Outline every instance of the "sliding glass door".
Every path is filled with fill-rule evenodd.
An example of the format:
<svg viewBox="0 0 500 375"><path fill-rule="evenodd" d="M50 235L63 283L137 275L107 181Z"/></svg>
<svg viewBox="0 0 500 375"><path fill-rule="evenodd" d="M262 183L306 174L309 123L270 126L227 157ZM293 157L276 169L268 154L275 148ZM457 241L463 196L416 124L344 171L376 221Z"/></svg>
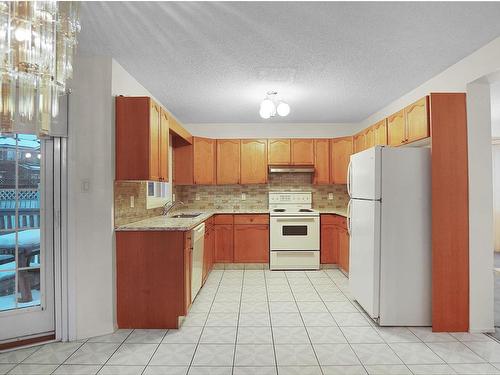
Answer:
<svg viewBox="0 0 500 375"><path fill-rule="evenodd" d="M53 237L53 140L40 140L34 135L24 134L0 135L0 328L0 342L32 337L39 335L51 334L54 330L54 262Z"/></svg>

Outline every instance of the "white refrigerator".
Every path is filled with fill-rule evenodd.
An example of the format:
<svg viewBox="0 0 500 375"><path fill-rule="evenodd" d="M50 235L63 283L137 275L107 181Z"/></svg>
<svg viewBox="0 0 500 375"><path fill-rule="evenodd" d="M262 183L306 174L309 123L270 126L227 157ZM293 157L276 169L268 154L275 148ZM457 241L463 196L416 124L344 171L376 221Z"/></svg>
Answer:
<svg viewBox="0 0 500 375"><path fill-rule="evenodd" d="M349 285L351 294L367 313L382 326L431 326L431 175L430 148L420 148L376 146L351 156L348 174L348 192L350 196L348 215L348 228L350 236L350 252Z"/></svg>

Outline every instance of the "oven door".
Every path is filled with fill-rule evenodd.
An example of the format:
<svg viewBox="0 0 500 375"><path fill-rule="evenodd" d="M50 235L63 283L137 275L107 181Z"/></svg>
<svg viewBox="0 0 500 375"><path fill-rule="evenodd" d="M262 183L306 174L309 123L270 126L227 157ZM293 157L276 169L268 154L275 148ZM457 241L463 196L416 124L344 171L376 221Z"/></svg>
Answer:
<svg viewBox="0 0 500 375"><path fill-rule="evenodd" d="M320 250L320 221L318 216L275 216L270 218L270 247L271 251L282 250Z"/></svg>

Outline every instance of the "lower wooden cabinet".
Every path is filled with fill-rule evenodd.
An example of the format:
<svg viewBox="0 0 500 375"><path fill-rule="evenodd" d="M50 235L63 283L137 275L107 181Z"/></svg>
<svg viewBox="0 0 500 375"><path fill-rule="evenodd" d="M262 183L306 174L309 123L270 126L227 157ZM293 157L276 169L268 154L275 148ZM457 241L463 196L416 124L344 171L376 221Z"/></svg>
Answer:
<svg viewBox="0 0 500 375"><path fill-rule="evenodd" d="M204 283L213 266L214 262L215 237L215 231L212 217L205 222L204 252L203 255L203 266L202 279Z"/></svg>
<svg viewBox="0 0 500 375"><path fill-rule="evenodd" d="M347 221L345 217L331 214L321 215L321 251L320 260L322 264L337 264L344 272L348 273L349 269L349 237L347 229Z"/></svg>
<svg viewBox="0 0 500 375"><path fill-rule="evenodd" d="M183 291L184 299L184 305L183 316L187 315L187 313L191 304L191 280L192 258L192 244L191 231L185 233L184 240L184 286Z"/></svg>
<svg viewBox="0 0 500 375"><path fill-rule="evenodd" d="M216 224L214 227L215 242L214 261L216 263L233 263L234 259L233 252L233 224Z"/></svg>
<svg viewBox="0 0 500 375"><path fill-rule="evenodd" d="M349 235L347 229L340 229L339 232L339 241L338 239L339 247L339 267L344 271L347 273L349 272Z"/></svg>
<svg viewBox="0 0 500 375"><path fill-rule="evenodd" d="M269 263L269 224L238 224L234 226L234 263Z"/></svg>

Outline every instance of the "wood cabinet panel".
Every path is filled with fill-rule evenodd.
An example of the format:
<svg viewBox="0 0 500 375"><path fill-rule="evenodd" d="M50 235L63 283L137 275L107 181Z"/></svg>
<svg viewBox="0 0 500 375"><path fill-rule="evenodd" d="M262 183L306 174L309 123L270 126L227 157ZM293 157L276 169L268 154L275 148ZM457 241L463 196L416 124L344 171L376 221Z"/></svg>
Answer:
<svg viewBox="0 0 500 375"><path fill-rule="evenodd" d="M291 160L292 164L297 165L314 165L314 139L291 139Z"/></svg>
<svg viewBox="0 0 500 375"><path fill-rule="evenodd" d="M372 126L365 131L365 136L364 149L368 149L374 146L374 130Z"/></svg>
<svg viewBox="0 0 500 375"><path fill-rule="evenodd" d="M374 145L387 145L387 130L386 119L380 121L373 126L374 132Z"/></svg>
<svg viewBox="0 0 500 375"><path fill-rule="evenodd" d="M234 225L234 261L237 263L265 263L269 262L269 225Z"/></svg>
<svg viewBox="0 0 500 375"><path fill-rule="evenodd" d="M347 171L349 162L353 149L353 144L352 137L346 137L340 138L332 139L331 144L331 164L332 172L331 170L332 182L335 184L347 184Z"/></svg>
<svg viewBox="0 0 500 375"><path fill-rule="evenodd" d="M392 115L387 118L387 141L388 145L393 146L399 146L404 143L405 143L406 139L406 132L405 127L406 129L405 121L404 110L402 110Z"/></svg>
<svg viewBox="0 0 500 375"><path fill-rule="evenodd" d="M347 273L349 272L349 236L347 230L343 229L339 229L338 233L339 239L338 241L339 245L339 267Z"/></svg>
<svg viewBox="0 0 500 375"><path fill-rule="evenodd" d="M161 181L169 181L169 119L168 114L165 110L161 109L160 126L160 130L159 134L160 138L159 155L159 176Z"/></svg>
<svg viewBox="0 0 500 375"><path fill-rule="evenodd" d="M189 310L191 303L191 280L192 258L192 243L191 232L185 232L184 237L184 283L183 296L184 306L184 310L181 316L186 316Z"/></svg>
<svg viewBox="0 0 500 375"><path fill-rule="evenodd" d="M217 140L217 184L239 184L240 180L240 140L231 140Z"/></svg>
<svg viewBox="0 0 500 375"><path fill-rule="evenodd" d="M160 123L161 109L154 101L150 100L150 130L149 135L150 139L149 156L149 169L150 179L156 181L160 180Z"/></svg>
<svg viewBox="0 0 500 375"><path fill-rule="evenodd" d="M359 133L353 136L353 152L355 153L363 151L365 148L365 137L364 133Z"/></svg>
<svg viewBox="0 0 500 375"><path fill-rule="evenodd" d="M243 215L239 214L241 215L234 215L234 224L269 224L269 215L265 214L249 215Z"/></svg>
<svg viewBox="0 0 500 375"><path fill-rule="evenodd" d="M321 243L320 260L321 264L339 264L339 230L336 225L328 224L323 224L323 221L321 224Z"/></svg>
<svg viewBox="0 0 500 375"><path fill-rule="evenodd" d="M194 184L208 185L215 184L216 178L216 144L215 140L207 138L195 137L193 139L193 151L194 155L193 159L194 165L193 169L194 173L194 177L193 178Z"/></svg>
<svg viewBox="0 0 500 375"><path fill-rule="evenodd" d="M189 257L190 243L185 244L184 232L151 231L116 232L116 262L117 322L119 328L178 328L178 316L185 315L187 301L191 299L185 296L185 292L191 289L184 285L190 281L190 261Z"/></svg>
<svg viewBox="0 0 500 375"><path fill-rule="evenodd" d="M214 254L215 240L214 225L206 222L204 241L203 265L202 277L203 283L204 283L209 273L212 268L214 261Z"/></svg>
<svg viewBox="0 0 500 375"><path fill-rule="evenodd" d="M233 224L233 215L225 214L215 215L214 220L215 224Z"/></svg>
<svg viewBox="0 0 500 375"><path fill-rule="evenodd" d="M290 139L268 139L268 164L273 165L289 165L291 162L291 144Z"/></svg>
<svg viewBox="0 0 500 375"><path fill-rule="evenodd" d="M313 183L316 184L330 184L330 139L314 139L314 154L315 160L314 164L315 168Z"/></svg>
<svg viewBox="0 0 500 375"><path fill-rule="evenodd" d="M193 160L193 145L187 144L186 145L178 146L173 149L173 181L175 185L193 185L194 172L193 169L194 165Z"/></svg>
<svg viewBox="0 0 500 375"><path fill-rule="evenodd" d="M257 140L241 140L241 167L240 184L262 184L267 183L267 140Z"/></svg>
<svg viewBox="0 0 500 375"><path fill-rule="evenodd" d="M427 96L423 98L405 108L404 111L405 114L407 131L406 135L406 139L407 143L426 138L430 136L429 118L428 105L428 98Z"/></svg>
<svg viewBox="0 0 500 375"><path fill-rule="evenodd" d="M232 263L234 260L233 233L233 224L226 224L224 225L215 225L215 240L214 263Z"/></svg>

